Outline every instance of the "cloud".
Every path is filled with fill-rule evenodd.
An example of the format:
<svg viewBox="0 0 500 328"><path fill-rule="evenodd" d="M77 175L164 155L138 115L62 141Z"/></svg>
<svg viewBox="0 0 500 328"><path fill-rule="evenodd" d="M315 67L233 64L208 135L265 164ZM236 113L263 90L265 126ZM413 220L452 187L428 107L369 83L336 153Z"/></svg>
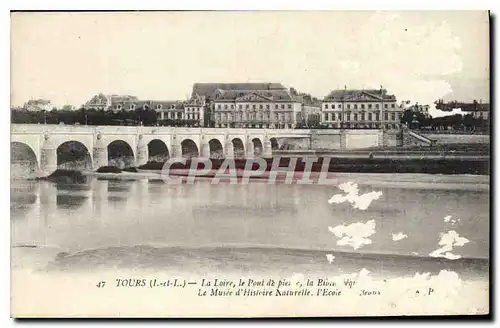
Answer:
<svg viewBox="0 0 500 328"><path fill-rule="evenodd" d="M392 237L393 241L399 241L405 238L407 238L407 235L401 232L400 232L396 234L392 234Z"/></svg>
<svg viewBox="0 0 500 328"><path fill-rule="evenodd" d="M451 253L454 247L462 247L470 241L466 238L462 237L454 230L451 230L446 233L441 233L441 238L438 244L443 247L437 249L428 255L434 257L442 257L448 259L453 260L461 258L462 256Z"/></svg>
<svg viewBox="0 0 500 328"><path fill-rule="evenodd" d="M376 12L354 33L352 44L347 46L348 50L345 59L341 61L340 67L347 73L353 73L353 63L358 63L355 71L358 73L347 77L349 85L360 87L358 80L367 85L373 87L381 84L395 94L401 100L408 100L431 105L430 111L431 115L435 114L434 101L453 91L446 78L451 74L460 73L464 66L459 52L462 45L460 39L454 35L449 25L445 22L438 24L413 24L407 20L405 16L397 13L385 12Z"/></svg>
<svg viewBox="0 0 500 328"><path fill-rule="evenodd" d="M372 242L368 237L372 236L375 232L376 224L374 220L370 220L365 223L359 222L354 223L347 226L343 225L339 225L333 228L328 226L328 230L336 236L336 237L341 239L337 241L337 245L342 246L351 246L355 250L356 250L365 245L371 244Z"/></svg>
<svg viewBox="0 0 500 328"><path fill-rule="evenodd" d="M370 205L373 201L378 199L382 196L382 192L377 191L375 192L371 192L360 195L358 195L359 191L357 184L352 182L348 182L340 185L337 187L346 193L345 195L339 194L333 195L328 201L329 204L338 204L343 203L347 201L352 204L354 209L366 210Z"/></svg>

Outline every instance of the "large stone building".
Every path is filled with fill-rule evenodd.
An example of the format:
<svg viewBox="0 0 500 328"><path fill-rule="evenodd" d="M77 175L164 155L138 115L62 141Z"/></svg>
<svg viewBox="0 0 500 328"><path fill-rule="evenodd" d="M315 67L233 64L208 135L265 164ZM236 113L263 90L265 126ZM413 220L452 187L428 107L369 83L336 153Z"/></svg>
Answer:
<svg viewBox="0 0 500 328"><path fill-rule="evenodd" d="M403 112L402 107L397 104L396 96L388 94L386 89L354 90L345 88L341 90L335 90L325 97L322 104L322 124L332 128L362 128L385 129L397 129L401 128L401 119Z"/></svg>
<svg viewBox="0 0 500 328"><path fill-rule="evenodd" d="M158 119L161 120L183 121L192 125L204 126L204 102L199 99L192 99L188 102L176 101L141 100L134 96L126 95L106 95L101 93L93 97L82 106L87 109L92 109L118 112L123 110L128 111L132 111L137 109L154 110L158 113Z"/></svg>
<svg viewBox="0 0 500 328"><path fill-rule="evenodd" d="M302 121L302 105L290 93L288 89L279 83L196 83L193 87L192 97L189 102L193 102L193 99L199 99L199 103L205 108L208 122L210 126L219 127L254 128L294 128L298 122Z"/></svg>

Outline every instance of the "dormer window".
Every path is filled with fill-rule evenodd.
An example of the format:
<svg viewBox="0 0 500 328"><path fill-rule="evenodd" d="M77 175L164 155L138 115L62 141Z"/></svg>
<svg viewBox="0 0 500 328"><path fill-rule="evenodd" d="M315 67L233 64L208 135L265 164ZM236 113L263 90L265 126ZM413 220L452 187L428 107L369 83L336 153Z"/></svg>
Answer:
<svg viewBox="0 0 500 328"><path fill-rule="evenodd" d="M116 108L119 110L123 109L122 108L122 106L120 103L119 106L118 104Z"/></svg>
<svg viewBox="0 0 500 328"><path fill-rule="evenodd" d="M175 105L173 105L172 104L171 109L175 109Z"/></svg>
<svg viewBox="0 0 500 328"><path fill-rule="evenodd" d="M131 104L130 108L133 110L137 107L136 106L135 104Z"/></svg>
<svg viewBox="0 0 500 328"><path fill-rule="evenodd" d="M144 105L143 107L145 110L149 109L149 106L148 105Z"/></svg>
<svg viewBox="0 0 500 328"><path fill-rule="evenodd" d="M161 104L157 104L156 107L157 111L158 110L162 108L162 105Z"/></svg>

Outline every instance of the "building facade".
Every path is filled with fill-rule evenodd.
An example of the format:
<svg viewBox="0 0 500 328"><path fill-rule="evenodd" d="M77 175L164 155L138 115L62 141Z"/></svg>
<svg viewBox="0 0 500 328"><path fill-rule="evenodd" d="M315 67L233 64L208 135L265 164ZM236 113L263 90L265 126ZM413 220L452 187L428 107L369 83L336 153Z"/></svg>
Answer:
<svg viewBox="0 0 500 328"><path fill-rule="evenodd" d="M294 95L295 100L301 104L302 112L302 120L301 125L307 128L310 127L314 127L318 126L321 122L321 101L307 94L303 94L299 95Z"/></svg>
<svg viewBox="0 0 500 328"><path fill-rule="evenodd" d="M352 129L360 128L383 129L401 129L401 120L403 112L403 108L397 104L396 96L388 94L386 89L381 88L378 90L374 89L368 90L353 90L345 89L332 91L329 95L325 97L322 103L321 112L322 124L330 128L348 128Z"/></svg>
<svg viewBox="0 0 500 328"><path fill-rule="evenodd" d="M467 112L467 114L471 114L474 118L479 119L485 120L486 121L490 119L490 105L489 103L485 103L479 102L475 101L477 102L473 102L472 106L464 106L463 111Z"/></svg>
<svg viewBox="0 0 500 328"><path fill-rule="evenodd" d="M302 119L302 104L294 99L287 88L278 83L196 83L193 87L192 98L191 96L190 103L197 99L204 109L204 114L206 118L205 123L210 126L228 128L228 127L243 128L294 128Z"/></svg>
<svg viewBox="0 0 500 328"><path fill-rule="evenodd" d="M101 93L92 97L89 101L85 103L82 107L86 109L91 109L117 112L122 111L133 111L137 109L150 110L155 110L158 114L158 120L163 121L183 121L185 124L193 126L204 126L204 103L202 99L191 99L187 102L179 101L141 100L134 96L126 95L106 95Z"/></svg>

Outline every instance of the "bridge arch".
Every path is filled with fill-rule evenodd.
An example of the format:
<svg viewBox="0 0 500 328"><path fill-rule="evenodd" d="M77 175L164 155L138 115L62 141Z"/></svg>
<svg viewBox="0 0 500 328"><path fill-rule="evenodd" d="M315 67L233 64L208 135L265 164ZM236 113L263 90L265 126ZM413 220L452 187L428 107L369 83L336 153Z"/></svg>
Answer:
<svg viewBox="0 0 500 328"><path fill-rule="evenodd" d="M181 147L182 157L189 158L194 158L199 157L199 150L197 145L192 139L186 138L181 143Z"/></svg>
<svg viewBox="0 0 500 328"><path fill-rule="evenodd" d="M110 142L107 147L108 155L108 165L112 166L116 166L122 168L136 165L135 164L135 155L133 149L128 142L119 139Z"/></svg>
<svg viewBox="0 0 500 328"><path fill-rule="evenodd" d="M271 149L274 150L279 150L279 143L277 139L277 138L272 137L274 138L270 138L271 145Z"/></svg>
<svg viewBox="0 0 500 328"><path fill-rule="evenodd" d="M169 159L170 155L168 148L166 144L163 140L158 139L154 139L149 142L147 146L148 148L148 162L160 162L162 163Z"/></svg>
<svg viewBox="0 0 500 328"><path fill-rule="evenodd" d="M16 141L11 141L11 176L15 177L18 176L24 176L28 173L32 173L39 169L39 160L36 155L32 147L25 143Z"/></svg>
<svg viewBox="0 0 500 328"><path fill-rule="evenodd" d="M258 138L256 137L252 139L253 146L254 150L254 156L261 156L263 152L263 144L261 140Z"/></svg>
<svg viewBox="0 0 500 328"><path fill-rule="evenodd" d="M233 138L232 141L234 157L237 159L240 159L245 158L245 149L243 141L239 138Z"/></svg>
<svg viewBox="0 0 500 328"><path fill-rule="evenodd" d="M219 139L214 138L209 140L210 158L219 159L225 158L224 157L224 149L222 144Z"/></svg>
<svg viewBox="0 0 500 328"><path fill-rule="evenodd" d="M61 168L68 169L92 169L92 157L88 148L84 144L79 141L73 140L70 140L63 142L58 146L56 150L57 158L57 166Z"/></svg>

